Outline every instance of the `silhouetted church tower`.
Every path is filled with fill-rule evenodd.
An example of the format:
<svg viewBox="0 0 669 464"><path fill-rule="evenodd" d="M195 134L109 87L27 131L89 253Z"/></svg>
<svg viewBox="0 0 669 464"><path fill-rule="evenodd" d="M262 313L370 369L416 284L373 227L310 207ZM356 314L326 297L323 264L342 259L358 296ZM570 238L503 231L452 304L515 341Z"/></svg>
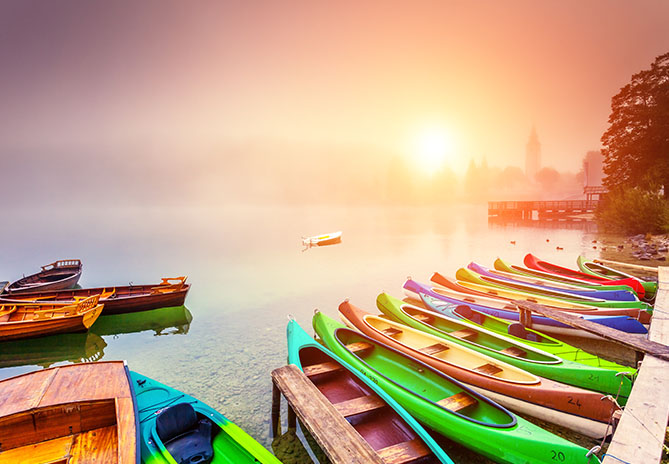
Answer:
<svg viewBox="0 0 669 464"><path fill-rule="evenodd" d="M540 168L540 161L541 147L534 125L533 127L529 139L526 146L526 168L525 173L528 179L534 181L536 175Z"/></svg>

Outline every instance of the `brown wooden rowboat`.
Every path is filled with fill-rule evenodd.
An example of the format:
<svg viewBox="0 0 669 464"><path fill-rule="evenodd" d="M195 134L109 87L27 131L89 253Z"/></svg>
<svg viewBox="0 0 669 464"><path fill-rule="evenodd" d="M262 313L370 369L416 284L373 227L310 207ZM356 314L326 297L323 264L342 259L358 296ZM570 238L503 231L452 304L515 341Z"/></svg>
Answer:
<svg viewBox="0 0 669 464"><path fill-rule="evenodd" d="M60 304L24 304L0 305L0 341L13 340L70 332L80 332L88 330L102 312L103 305L98 302L100 295L96 295L68 305Z"/></svg>
<svg viewBox="0 0 669 464"><path fill-rule="evenodd" d="M171 278L162 278L161 282L156 284L73 289L50 291L27 292L19 294L4 295L0 296L0 304L12 304L29 302L42 304L47 303L71 303L80 298L85 298L95 295L100 295L100 303L104 304L103 315L130 313L168 307L182 306L190 287L186 282L187 276Z"/></svg>
<svg viewBox="0 0 669 464"><path fill-rule="evenodd" d="M66 260L61 260L42 266L40 272L20 279L11 283L5 288L5 292L10 294L49 290L55 290L71 288L77 284L80 278L82 271L82 262L78 259L68 259Z"/></svg>
<svg viewBox="0 0 669 464"><path fill-rule="evenodd" d="M138 464L140 456L137 437L138 427L136 409L127 368L123 360L69 365L37 371L0 381L0 435L2 439L0 451L0 462L34 464L42 463L59 464L94 462L98 464Z"/></svg>

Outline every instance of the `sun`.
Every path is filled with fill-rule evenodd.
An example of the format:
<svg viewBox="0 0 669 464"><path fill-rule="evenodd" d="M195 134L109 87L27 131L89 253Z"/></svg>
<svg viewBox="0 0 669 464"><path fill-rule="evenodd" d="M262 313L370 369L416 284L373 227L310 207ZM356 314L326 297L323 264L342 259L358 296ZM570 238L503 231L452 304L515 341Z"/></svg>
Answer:
<svg viewBox="0 0 669 464"><path fill-rule="evenodd" d="M422 170L429 174L434 173L442 169L448 163L453 161L454 151L454 141L453 137L446 129L437 127L424 129L416 134L413 144L412 155L414 159Z"/></svg>

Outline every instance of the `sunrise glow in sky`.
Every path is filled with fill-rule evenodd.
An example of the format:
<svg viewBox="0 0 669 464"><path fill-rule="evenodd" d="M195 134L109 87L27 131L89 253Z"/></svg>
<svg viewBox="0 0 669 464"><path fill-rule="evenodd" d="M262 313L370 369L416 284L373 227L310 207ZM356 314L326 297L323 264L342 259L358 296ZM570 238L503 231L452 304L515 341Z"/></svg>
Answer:
<svg viewBox="0 0 669 464"><path fill-rule="evenodd" d="M303 160L331 162L325 158L334 151L382 165L393 156L402 156L422 166L425 173L445 166L460 174L472 159L496 166L524 166L525 146L532 126L537 127L544 165L577 172L586 151L600 148L599 138L607 126L611 97L639 70L647 67L656 56L669 50L669 3L663 0L516 1L286 1L236 2L116 1L112 2L11 0L0 3L0 101L0 152L15 165L29 152L32 163L69 153L81 163L131 163L135 153L152 153L163 162L201 155L213 160L219 151L243 150L249 146L276 158L288 152Z"/></svg>

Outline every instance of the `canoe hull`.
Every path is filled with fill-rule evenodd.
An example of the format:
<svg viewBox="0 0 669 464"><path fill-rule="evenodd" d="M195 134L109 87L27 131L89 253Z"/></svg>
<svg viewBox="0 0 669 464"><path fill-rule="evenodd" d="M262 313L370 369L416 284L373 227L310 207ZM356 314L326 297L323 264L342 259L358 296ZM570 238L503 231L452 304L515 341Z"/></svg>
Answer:
<svg viewBox="0 0 669 464"><path fill-rule="evenodd" d="M0 341L5 341L44 336L56 334L78 332L85 332L90 328L100 315L103 309L103 305L98 305L84 313L71 316L37 320L0 323Z"/></svg>

